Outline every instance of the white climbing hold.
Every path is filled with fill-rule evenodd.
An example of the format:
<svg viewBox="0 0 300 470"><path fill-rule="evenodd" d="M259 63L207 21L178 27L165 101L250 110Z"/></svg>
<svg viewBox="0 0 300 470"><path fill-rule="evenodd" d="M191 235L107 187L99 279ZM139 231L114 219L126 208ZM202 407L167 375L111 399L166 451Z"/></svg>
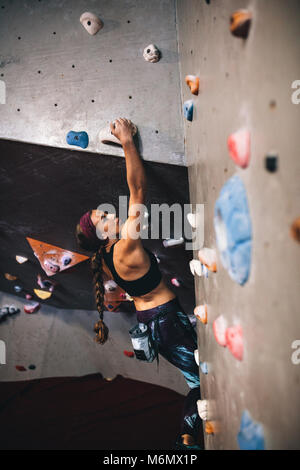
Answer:
<svg viewBox="0 0 300 470"><path fill-rule="evenodd" d="M161 56L160 52L157 47L153 44L151 44L145 48L143 54L143 56L146 61L154 63L159 61Z"/></svg>
<svg viewBox="0 0 300 470"><path fill-rule="evenodd" d="M22 256L16 255L16 261L20 264L22 264L28 261L28 258Z"/></svg>
<svg viewBox="0 0 300 470"><path fill-rule="evenodd" d="M194 356L196 364L199 366L199 353L197 348L195 351L194 349Z"/></svg>
<svg viewBox="0 0 300 470"><path fill-rule="evenodd" d="M95 35L103 26L103 22L95 14L88 12L86 12L81 15L80 20L81 23L90 35Z"/></svg>
<svg viewBox="0 0 300 470"><path fill-rule="evenodd" d="M110 128L110 124L108 124L108 125L99 131L98 137L101 143L109 145L113 145L112 144L121 146L122 145L119 139L113 135ZM132 135L134 136L137 132L137 128L132 122Z"/></svg>
<svg viewBox="0 0 300 470"><path fill-rule="evenodd" d="M165 248L170 247L184 243L184 238L182 237L179 238L181 239L169 239L163 240L163 244Z"/></svg>
<svg viewBox="0 0 300 470"><path fill-rule="evenodd" d="M108 281L104 283L104 287L106 292L112 292L116 290L117 289L117 285L115 281L113 280L108 280Z"/></svg>
<svg viewBox="0 0 300 470"><path fill-rule="evenodd" d="M198 276L202 276L202 266L200 261L196 260L192 259L189 264L191 272L194 275L194 277L196 273Z"/></svg>
<svg viewBox="0 0 300 470"><path fill-rule="evenodd" d="M217 258L216 256L216 252L214 249L206 248L202 248L198 253L198 257L201 263L206 266L209 271L216 272L217 270L217 266L216 262Z"/></svg>
<svg viewBox="0 0 300 470"><path fill-rule="evenodd" d="M206 421L208 418L208 400L197 400L197 405L198 413L200 417L203 421Z"/></svg>
<svg viewBox="0 0 300 470"><path fill-rule="evenodd" d="M197 226L197 214L189 213L187 215L187 219L190 224L192 228L196 228Z"/></svg>

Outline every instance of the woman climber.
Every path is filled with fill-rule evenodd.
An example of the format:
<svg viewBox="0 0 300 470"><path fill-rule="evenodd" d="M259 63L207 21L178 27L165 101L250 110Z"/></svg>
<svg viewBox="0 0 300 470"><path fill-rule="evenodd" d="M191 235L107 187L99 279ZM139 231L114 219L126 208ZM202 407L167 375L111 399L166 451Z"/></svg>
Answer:
<svg viewBox="0 0 300 470"><path fill-rule="evenodd" d="M105 211L91 210L84 214L76 228L76 234L79 245L84 249L94 253L91 259L97 309L101 320L95 324L96 341L102 344L108 339L108 329L103 321L104 297L103 274L109 272L112 279L132 297L135 305L138 322L148 325L156 350L167 360L181 371L185 378L190 389L185 401L180 436L176 443L176 449L200 449L199 440L202 431L201 420L198 414L196 403L200 396L199 371L194 358L194 351L197 347L197 336L187 316L174 293L168 288L162 278L155 255L143 247L140 235L140 223L136 223L140 213L135 208L145 204L146 190L146 178L143 164L135 145L133 138L134 128L132 122L126 119L121 118L110 124L111 132L121 142L125 155L127 175L127 181L130 193L129 206L129 216L122 226L119 219Z"/></svg>

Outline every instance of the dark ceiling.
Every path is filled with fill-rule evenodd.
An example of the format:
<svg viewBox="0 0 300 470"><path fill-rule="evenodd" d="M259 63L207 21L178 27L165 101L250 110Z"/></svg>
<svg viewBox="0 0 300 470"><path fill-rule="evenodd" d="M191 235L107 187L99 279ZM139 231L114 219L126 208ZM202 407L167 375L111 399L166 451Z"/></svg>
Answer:
<svg viewBox="0 0 300 470"><path fill-rule="evenodd" d="M24 298L24 292L32 293L34 288L39 288L36 281L38 273L47 278L26 240L29 237L86 255L90 254L78 248L74 234L74 229L81 215L89 209L95 208L103 202L111 203L118 209L118 195L129 195L126 179L125 159L117 157L35 145L5 140L0 140L1 171L0 176L1 188L0 255L1 278L0 283L1 290ZM182 304L188 313L192 313L194 306L194 281L189 269L189 263L193 252L184 250L184 245L165 249L161 240L144 240L145 246L154 251L161 260L160 266L170 287L177 293ZM150 203L185 204L189 203L189 191L187 169L186 167L144 161L147 178L147 206L150 213ZM59 283L51 298L43 302L59 308L68 309L95 309L92 286L92 279L88 261L79 264L50 278ZM169 281L174 275L183 281L182 287L176 288ZM15 261L16 254L28 257L30 261L21 265ZM12 282L5 279L4 272L18 276L18 281ZM18 295L14 290L14 284L22 285L24 291Z"/></svg>

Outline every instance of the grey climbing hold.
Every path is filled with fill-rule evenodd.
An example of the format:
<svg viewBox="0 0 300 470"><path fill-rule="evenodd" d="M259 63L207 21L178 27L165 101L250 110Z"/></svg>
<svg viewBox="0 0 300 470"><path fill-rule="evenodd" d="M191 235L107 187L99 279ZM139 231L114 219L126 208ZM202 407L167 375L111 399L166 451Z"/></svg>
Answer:
<svg viewBox="0 0 300 470"><path fill-rule="evenodd" d="M80 147L84 149L88 147L89 141L88 134L84 131L80 132L70 131L67 135L66 140L69 145L79 146Z"/></svg>
<svg viewBox="0 0 300 470"><path fill-rule="evenodd" d="M235 175L226 182L221 191L218 200L216 201L215 208L214 222L217 245L220 252L221 262L229 274L232 279L241 285L245 284L249 277L251 264L252 236L252 228L245 187L239 176Z"/></svg>
<svg viewBox="0 0 300 470"><path fill-rule="evenodd" d="M154 63L158 62L160 60L161 54L159 50L154 44L150 44L144 49L143 56L145 60L149 62Z"/></svg>
<svg viewBox="0 0 300 470"><path fill-rule="evenodd" d="M86 12L81 15L80 20L81 23L90 35L96 35L99 30L103 28L103 22L95 14L88 12Z"/></svg>

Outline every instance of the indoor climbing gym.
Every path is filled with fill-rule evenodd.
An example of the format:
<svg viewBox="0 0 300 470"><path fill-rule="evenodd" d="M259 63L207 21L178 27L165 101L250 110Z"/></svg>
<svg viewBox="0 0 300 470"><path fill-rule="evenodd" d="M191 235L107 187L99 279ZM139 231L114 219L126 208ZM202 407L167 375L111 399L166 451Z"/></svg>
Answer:
<svg viewBox="0 0 300 470"><path fill-rule="evenodd" d="M69 463L120 465L130 468L142 465L203 465L203 459L214 454L246 456L245 451L300 451L300 0L0 0L0 180L1 190L0 251L0 450L10 451L47 451L47 459L60 450L69 451Z"/></svg>

